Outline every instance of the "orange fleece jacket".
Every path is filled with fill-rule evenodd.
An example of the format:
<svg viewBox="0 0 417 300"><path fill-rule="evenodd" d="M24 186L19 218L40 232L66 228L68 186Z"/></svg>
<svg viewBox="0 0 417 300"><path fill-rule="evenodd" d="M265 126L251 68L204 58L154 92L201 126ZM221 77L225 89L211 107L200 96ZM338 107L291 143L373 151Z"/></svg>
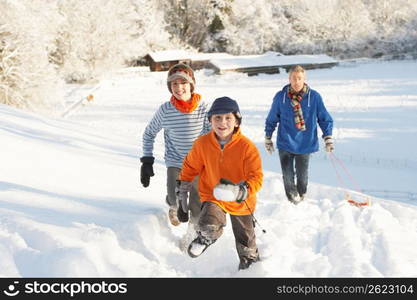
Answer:
<svg viewBox="0 0 417 300"><path fill-rule="evenodd" d="M179 180L186 181L192 181L194 177L199 176L198 188L201 202L210 201L216 203L225 211L233 215L245 215L250 214L247 205L253 213L256 207L256 194L260 189L262 185L263 176L261 160L258 150L254 144L246 137L242 135L239 128L237 132L233 134L231 139L222 150L213 130L205 135L199 137L194 143L192 148L184 160L181 171L179 175ZM236 184L242 181L246 181L249 186L248 193L248 198L240 203L227 201L222 201L214 197L213 192L214 187L219 183L221 177L229 180Z"/></svg>

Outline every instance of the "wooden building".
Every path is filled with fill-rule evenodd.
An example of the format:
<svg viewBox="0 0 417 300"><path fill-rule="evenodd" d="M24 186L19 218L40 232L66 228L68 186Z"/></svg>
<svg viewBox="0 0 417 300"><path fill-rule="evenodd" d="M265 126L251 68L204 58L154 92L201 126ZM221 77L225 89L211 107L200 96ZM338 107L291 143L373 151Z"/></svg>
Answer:
<svg viewBox="0 0 417 300"><path fill-rule="evenodd" d="M189 64L195 70L206 68L213 69L216 73L221 74L229 72L242 72L251 75L256 75L260 73L264 73L271 74L280 72L280 69L284 69L288 72L291 67L295 65L302 65L305 69L326 68L332 67L338 64L336 60L324 54L314 55L283 55L277 52L267 52L261 55L251 55L235 56L225 53L194 53L183 50L167 50L148 53L145 57L151 71L166 71L172 66L179 63Z"/></svg>
<svg viewBox="0 0 417 300"><path fill-rule="evenodd" d="M208 66L211 59L216 58L222 58L231 57L231 55L224 53L193 53L182 50L167 50L163 51L160 51L148 53L145 58L149 66L151 71L166 71L172 66L179 63L189 64L194 70L202 69Z"/></svg>
<svg viewBox="0 0 417 300"><path fill-rule="evenodd" d="M181 50L170 50L166 51L160 51L148 53L145 57L151 71L166 71L172 66L176 64L181 63L191 65L191 61L189 53L185 51Z"/></svg>
<svg viewBox="0 0 417 300"><path fill-rule="evenodd" d="M285 55L275 52L268 52L261 55L231 56L233 57L215 59L211 60L208 67L212 68L216 73L221 74L229 72L241 72L246 73L249 75L256 75L260 73L272 74L280 72L280 69L284 69L288 72L291 67L297 65L301 65L306 69L329 68L339 64L336 60L324 54L314 55Z"/></svg>

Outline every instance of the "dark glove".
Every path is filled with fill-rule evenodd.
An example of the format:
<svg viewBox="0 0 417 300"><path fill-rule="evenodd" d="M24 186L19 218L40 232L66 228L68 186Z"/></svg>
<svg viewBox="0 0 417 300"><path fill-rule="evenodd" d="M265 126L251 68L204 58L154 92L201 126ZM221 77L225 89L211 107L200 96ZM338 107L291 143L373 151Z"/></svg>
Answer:
<svg viewBox="0 0 417 300"><path fill-rule="evenodd" d="M176 198L178 207L177 212L177 216L180 222L188 222L189 217L188 212L189 209L188 204L188 196L192 186L192 182L186 181L177 180L176 193Z"/></svg>
<svg viewBox="0 0 417 300"><path fill-rule="evenodd" d="M334 150L334 146L332 136L325 136L324 139L325 144L325 148L326 152L333 152Z"/></svg>
<svg viewBox="0 0 417 300"><path fill-rule="evenodd" d="M149 157L144 156L146 157L143 157L139 160L142 162L141 171L141 182L144 187L148 187L150 182L150 177L154 176L153 165L154 161L154 157L147 156Z"/></svg>
<svg viewBox="0 0 417 300"><path fill-rule="evenodd" d="M221 178L219 184L215 186L213 193L216 199L224 201L235 201L239 203L244 200L248 197L248 186L246 182L240 182L239 184L235 184L229 180L222 178Z"/></svg>

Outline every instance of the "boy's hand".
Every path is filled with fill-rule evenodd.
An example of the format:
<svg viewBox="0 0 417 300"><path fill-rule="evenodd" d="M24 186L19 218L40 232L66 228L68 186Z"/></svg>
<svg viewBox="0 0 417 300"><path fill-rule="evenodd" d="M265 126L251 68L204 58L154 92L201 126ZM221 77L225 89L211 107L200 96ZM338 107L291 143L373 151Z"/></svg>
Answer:
<svg viewBox="0 0 417 300"><path fill-rule="evenodd" d="M183 212L188 214L188 209L189 211L188 204L188 195L191 190L192 184L193 183L189 181L185 181L177 180L177 185L175 190L178 208L179 211L181 209Z"/></svg>
<svg viewBox="0 0 417 300"><path fill-rule="evenodd" d="M139 160L142 162L141 169L141 182L142 184L145 188L149 186L150 181L150 177L154 176L153 165L154 161L154 157L145 157L147 156L143 157Z"/></svg>
<svg viewBox="0 0 417 300"><path fill-rule="evenodd" d="M235 184L227 179L221 178L219 184L214 187L213 193L215 197L217 200L228 201L236 201L240 203L241 201L245 200L248 196L248 187L246 182L242 182L238 184Z"/></svg>

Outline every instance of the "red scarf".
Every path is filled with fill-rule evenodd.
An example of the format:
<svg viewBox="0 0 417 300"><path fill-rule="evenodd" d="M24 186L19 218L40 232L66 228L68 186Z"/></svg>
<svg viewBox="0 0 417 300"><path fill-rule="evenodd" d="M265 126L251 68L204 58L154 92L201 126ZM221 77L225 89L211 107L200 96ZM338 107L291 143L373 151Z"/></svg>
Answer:
<svg viewBox="0 0 417 300"><path fill-rule="evenodd" d="M200 101L201 97L201 95L196 93L193 93L190 100L186 101L177 99L172 94L170 101L171 104L179 111L183 113L189 113L193 112L198 105Z"/></svg>

